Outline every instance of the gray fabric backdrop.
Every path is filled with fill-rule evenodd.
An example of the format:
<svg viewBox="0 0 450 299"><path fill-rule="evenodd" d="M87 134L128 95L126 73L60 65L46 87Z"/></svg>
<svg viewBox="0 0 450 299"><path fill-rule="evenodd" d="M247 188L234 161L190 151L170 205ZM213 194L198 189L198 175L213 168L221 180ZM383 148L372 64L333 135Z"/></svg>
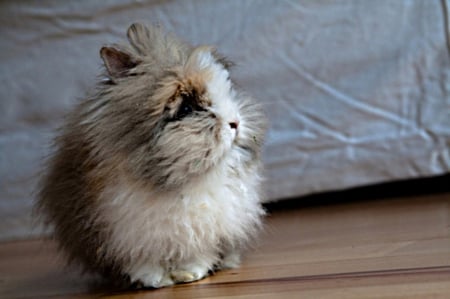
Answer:
<svg viewBox="0 0 450 299"><path fill-rule="evenodd" d="M265 151L267 200L271 200L392 180L441 174L450 171L450 66L448 42L449 29L446 17L448 1L433 0L321 1L234 0L228 1L88 1L46 1L0 1L0 8L0 239L4 240L29 236L41 232L30 220L32 193L42 158L48 153L53 128L60 124L63 116L93 85L101 69L98 51L102 45L125 39L126 28L134 21L156 22L195 44L213 44L238 64L233 74L240 85L265 105L271 124Z"/></svg>

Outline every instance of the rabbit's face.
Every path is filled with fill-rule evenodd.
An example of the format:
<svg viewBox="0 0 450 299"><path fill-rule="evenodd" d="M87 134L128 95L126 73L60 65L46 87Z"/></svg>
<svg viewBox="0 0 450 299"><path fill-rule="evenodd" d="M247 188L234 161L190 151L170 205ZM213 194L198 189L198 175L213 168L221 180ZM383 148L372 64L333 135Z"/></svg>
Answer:
<svg viewBox="0 0 450 299"><path fill-rule="evenodd" d="M214 150L207 145L212 141L218 146L223 148L220 152L230 148L239 131L240 118L237 103L228 72L222 65L217 62L208 50L200 48L193 52L186 64L175 71L173 75L163 81L160 88L170 90L172 95L168 100L165 106L165 119L167 123L163 131L163 136L170 138L176 137L180 142L183 140L204 143L200 151ZM200 136L198 140L193 140L196 136ZM210 153L216 155L220 153Z"/></svg>
<svg viewBox="0 0 450 299"><path fill-rule="evenodd" d="M140 162L133 165L134 171L138 171L140 177L145 177L158 187L165 189L172 189L185 184L192 178L207 172L219 164L229 154L239 137L242 124L239 109L238 102L230 80L228 70L214 58L209 48L199 48L194 50L185 63L174 67L155 84L156 88L150 100L155 110L151 117L158 119L157 124L154 128L153 140L138 154L147 156L132 160Z"/></svg>

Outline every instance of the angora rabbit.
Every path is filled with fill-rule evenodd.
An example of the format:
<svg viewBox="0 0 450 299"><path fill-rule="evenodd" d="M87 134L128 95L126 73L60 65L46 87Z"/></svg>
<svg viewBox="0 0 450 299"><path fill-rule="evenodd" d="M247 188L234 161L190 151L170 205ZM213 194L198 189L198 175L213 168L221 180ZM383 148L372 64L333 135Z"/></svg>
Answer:
<svg viewBox="0 0 450 299"><path fill-rule="evenodd" d="M155 288L202 279L214 270L239 266L241 251L249 245L260 228L264 213L260 199L260 150L265 131L265 119L261 109L252 99L235 90L229 76L230 63L210 47L193 47L155 27L133 24L126 33L130 44L102 48L100 54L105 66L107 79L99 83L95 93L82 102L68 115L67 120L55 142L55 150L49 160L39 193L37 205L46 222L53 226L55 238L70 260L81 263L86 270L98 272L111 279Z"/></svg>

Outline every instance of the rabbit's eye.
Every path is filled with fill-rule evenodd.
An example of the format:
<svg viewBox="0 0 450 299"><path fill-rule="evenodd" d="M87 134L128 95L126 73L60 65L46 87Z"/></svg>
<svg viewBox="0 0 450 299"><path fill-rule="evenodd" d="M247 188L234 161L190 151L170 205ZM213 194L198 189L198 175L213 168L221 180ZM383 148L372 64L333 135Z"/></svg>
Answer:
<svg viewBox="0 0 450 299"><path fill-rule="evenodd" d="M196 113L201 112L206 110L196 103L196 94L194 93L182 93L181 96L182 97L182 101L176 113L172 119L173 120L180 120L189 115L190 115L195 112Z"/></svg>
<svg viewBox="0 0 450 299"><path fill-rule="evenodd" d="M176 115L176 119L181 119L190 114L193 112L193 108L191 104L188 101L184 100L180 106L178 110Z"/></svg>

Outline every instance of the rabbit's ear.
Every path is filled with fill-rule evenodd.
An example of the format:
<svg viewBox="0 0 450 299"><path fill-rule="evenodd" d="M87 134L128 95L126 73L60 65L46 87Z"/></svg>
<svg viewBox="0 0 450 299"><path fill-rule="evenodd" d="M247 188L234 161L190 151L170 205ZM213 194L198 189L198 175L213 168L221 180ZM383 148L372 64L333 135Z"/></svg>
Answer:
<svg viewBox="0 0 450 299"><path fill-rule="evenodd" d="M212 52L211 52L216 61L222 65L226 70L230 71L231 68L235 66L235 63L230 60L224 56L222 54L218 53L216 49L213 49Z"/></svg>
<svg viewBox="0 0 450 299"><path fill-rule="evenodd" d="M131 54L125 52L117 49L113 47L102 47L100 51L100 55L111 78L111 79L123 77L127 75L129 70L135 67L139 64L139 61L132 57Z"/></svg>
<svg viewBox="0 0 450 299"><path fill-rule="evenodd" d="M131 44L140 54L144 54L145 52L148 47L149 46L145 43L148 42L150 38L150 33L148 28L144 25L140 23L134 23L129 27L127 31L127 35L128 39Z"/></svg>

